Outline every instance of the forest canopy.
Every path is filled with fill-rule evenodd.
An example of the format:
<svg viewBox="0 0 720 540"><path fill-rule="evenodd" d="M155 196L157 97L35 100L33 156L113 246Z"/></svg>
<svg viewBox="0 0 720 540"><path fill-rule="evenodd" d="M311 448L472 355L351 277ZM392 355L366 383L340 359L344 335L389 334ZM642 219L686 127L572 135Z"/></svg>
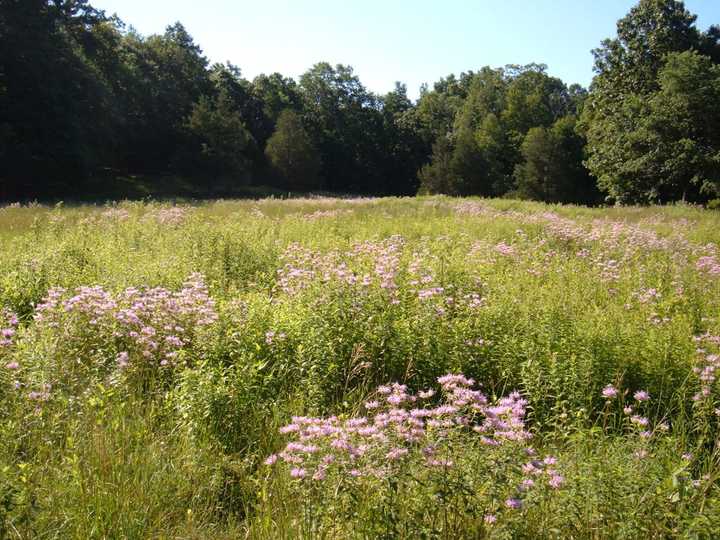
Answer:
<svg viewBox="0 0 720 540"><path fill-rule="evenodd" d="M372 195L409 195L424 193L513 197L582 204L687 201L704 202L720 195L720 27L698 30L695 16L678 0L640 0L617 25L617 35L603 41L593 53L595 77L589 89L552 77L544 64L486 67L445 77L423 89L415 102L400 81L389 93L379 96L366 88L350 66L318 62L296 80L275 72L245 79L239 66L210 63L181 22L173 23L160 35L143 36L84 0L0 0L0 200L91 197L103 184L120 177L138 177L158 186L180 177L195 195L208 196L241 193L248 188Z"/></svg>

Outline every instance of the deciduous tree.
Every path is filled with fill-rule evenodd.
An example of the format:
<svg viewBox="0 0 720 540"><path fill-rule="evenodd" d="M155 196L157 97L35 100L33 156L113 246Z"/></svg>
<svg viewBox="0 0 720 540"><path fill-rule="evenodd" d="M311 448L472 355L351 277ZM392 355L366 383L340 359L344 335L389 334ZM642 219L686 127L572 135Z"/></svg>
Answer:
<svg viewBox="0 0 720 540"><path fill-rule="evenodd" d="M268 141L265 152L269 162L274 170L285 182L286 187L298 191L306 191L316 189L320 186L319 177L321 162L317 151L298 114L290 109L285 109L279 116L275 131Z"/></svg>

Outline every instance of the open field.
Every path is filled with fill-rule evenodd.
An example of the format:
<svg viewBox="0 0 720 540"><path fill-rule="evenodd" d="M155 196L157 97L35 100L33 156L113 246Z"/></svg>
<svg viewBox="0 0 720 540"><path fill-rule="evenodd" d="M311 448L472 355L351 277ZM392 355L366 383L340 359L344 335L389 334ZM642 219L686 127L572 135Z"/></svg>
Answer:
<svg viewBox="0 0 720 540"><path fill-rule="evenodd" d="M713 538L720 529L719 390L714 374L720 363L720 213L689 206L593 209L512 201L423 197L414 199L322 199L223 201L183 206L133 202L104 207L0 207L0 538L669 538Z"/></svg>

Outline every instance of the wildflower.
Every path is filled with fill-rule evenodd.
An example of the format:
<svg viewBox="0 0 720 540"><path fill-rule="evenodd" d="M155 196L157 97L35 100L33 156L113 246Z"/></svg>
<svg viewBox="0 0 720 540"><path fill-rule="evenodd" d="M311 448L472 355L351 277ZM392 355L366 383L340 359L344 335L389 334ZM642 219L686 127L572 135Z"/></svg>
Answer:
<svg viewBox="0 0 720 540"><path fill-rule="evenodd" d="M330 444L331 447L336 449L339 450L348 450L350 447L346 439L334 439Z"/></svg>
<svg viewBox="0 0 720 540"><path fill-rule="evenodd" d="M650 398L649 393L643 390L640 390L635 392L633 396L635 400L641 402L646 401Z"/></svg>
<svg viewBox="0 0 720 540"><path fill-rule="evenodd" d="M293 432L299 431L300 427L299 425L295 424L290 424L280 428L279 431L281 434L285 434Z"/></svg>
<svg viewBox="0 0 720 540"><path fill-rule="evenodd" d="M350 419L345 422L346 427L351 428L357 428L363 426L367 424L367 418L361 417L360 418L356 418Z"/></svg>
<svg viewBox="0 0 720 540"><path fill-rule="evenodd" d="M524 479L520 485L520 489L521 491L525 491L529 489L535 485L535 484L534 480L530 479Z"/></svg>
<svg viewBox="0 0 720 540"><path fill-rule="evenodd" d="M438 407L432 411L434 416L439 416L453 414L457 412L457 407L450 405L444 405Z"/></svg>
<svg viewBox="0 0 720 540"><path fill-rule="evenodd" d="M487 524L493 524L497 521L497 517L495 515L491 514L488 514L484 516L484 522Z"/></svg>
<svg viewBox="0 0 720 540"><path fill-rule="evenodd" d="M129 362L128 363L129 356L128 352L124 351L117 355L116 360L118 367L123 368L127 367Z"/></svg>
<svg viewBox="0 0 720 540"><path fill-rule="evenodd" d="M629 415L633 412L633 410L632 406L628 406L630 405L626 406L623 409L624 414Z"/></svg>
<svg viewBox="0 0 720 540"><path fill-rule="evenodd" d="M327 470L325 466L320 465L316 471L313 475L313 480L320 481L324 480L326 478L326 474Z"/></svg>
<svg viewBox="0 0 720 540"><path fill-rule="evenodd" d="M394 448L386 454L386 459L393 461L397 460L404 456L408 455L409 451L404 448Z"/></svg>
<svg viewBox="0 0 720 540"><path fill-rule="evenodd" d="M460 374L448 374L438 378L438 382L446 389L450 389L454 388L458 386L467 387L471 386L476 382L472 379L467 379L464 375Z"/></svg>
<svg viewBox="0 0 720 540"><path fill-rule="evenodd" d="M691 453L683 453L681 457L682 457L683 460L690 461L693 459L693 454Z"/></svg>
<svg viewBox="0 0 720 540"><path fill-rule="evenodd" d="M548 482L549 486L555 489L559 488L564 482L564 478L562 475L556 474L552 476Z"/></svg>
<svg viewBox="0 0 720 540"><path fill-rule="evenodd" d="M16 370L20 367L18 362L14 361L12 361L5 365L6 369L12 370Z"/></svg>
<svg viewBox="0 0 720 540"><path fill-rule="evenodd" d="M51 385L47 384L43 384L42 391L33 391L29 392L28 397L31 401L47 401L50 397Z"/></svg>
<svg viewBox="0 0 720 540"><path fill-rule="evenodd" d="M522 500L515 498L508 498L505 502L505 506L512 509L517 509L521 508L522 504Z"/></svg>
<svg viewBox="0 0 720 540"><path fill-rule="evenodd" d="M436 407L412 407L419 395L408 394L406 385L395 383L380 387L378 394L384 394L384 399L365 403L368 410L379 409L369 415L342 419L335 417L321 418L293 417L291 423L279 429L291 437L284 450L276 457L291 465L291 478L311 477L316 480L323 480L329 471L329 464L335 462L343 475L354 478L365 477L385 478L395 470L388 463L398 462L411 454L411 446L421 451L426 467L443 470L454 466L452 454L446 455L442 451L457 429L479 434L479 439L487 445L498 446L507 441L525 441L530 435L524 430L524 419L527 402L516 391L491 403L481 392L471 389L475 382L460 374L449 374L440 379L445 399ZM527 474L518 489L525 492L538 483L538 478L546 477L559 485L562 479L552 478L560 475L547 468L558 461L549 455L543 462L540 457L523 468ZM521 502L519 497L508 504L512 508L520 508ZM380 405L382 401L389 402L390 407ZM529 455L536 453L531 449L526 449ZM431 390L422 395L431 396Z"/></svg>
<svg viewBox="0 0 720 540"><path fill-rule="evenodd" d="M611 399L617 396L618 392L618 390L612 385L606 385L602 391L602 396L606 398L607 399Z"/></svg>
<svg viewBox="0 0 720 540"><path fill-rule="evenodd" d="M495 251L505 256L512 256L515 252L514 247L503 242L499 242L495 247Z"/></svg>
<svg viewBox="0 0 720 540"><path fill-rule="evenodd" d="M451 460L441 459L431 459L427 462L429 466L441 468L452 468L454 464L455 463Z"/></svg>
<svg viewBox="0 0 720 540"><path fill-rule="evenodd" d="M265 459L264 464L267 466L271 466L277 462L278 457L276 454L272 454Z"/></svg>

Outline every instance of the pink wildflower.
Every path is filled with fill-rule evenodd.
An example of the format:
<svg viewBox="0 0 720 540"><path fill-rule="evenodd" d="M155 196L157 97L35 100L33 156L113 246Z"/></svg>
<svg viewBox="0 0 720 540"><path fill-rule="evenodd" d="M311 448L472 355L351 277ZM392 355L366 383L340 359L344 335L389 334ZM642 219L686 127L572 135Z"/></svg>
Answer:
<svg viewBox="0 0 720 540"><path fill-rule="evenodd" d="M548 482L549 486L555 489L559 488L564 482L564 477L558 474L556 474L552 476Z"/></svg>
<svg viewBox="0 0 720 540"><path fill-rule="evenodd" d="M607 399L611 399L617 396L618 392L618 390L612 385L607 385L602 391L602 395Z"/></svg>
<svg viewBox="0 0 720 540"><path fill-rule="evenodd" d="M397 460L407 455L408 455L408 450L404 448L394 448L386 454L386 459L393 461Z"/></svg>

